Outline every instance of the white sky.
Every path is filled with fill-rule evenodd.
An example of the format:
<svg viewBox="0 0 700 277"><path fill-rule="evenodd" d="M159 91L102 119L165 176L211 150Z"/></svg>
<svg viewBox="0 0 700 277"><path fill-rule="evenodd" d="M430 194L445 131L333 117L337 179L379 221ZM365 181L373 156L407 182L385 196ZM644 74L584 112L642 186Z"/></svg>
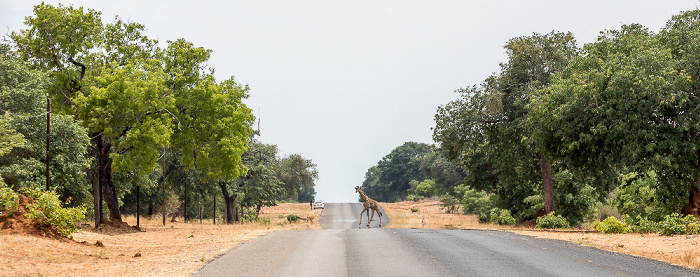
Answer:
<svg viewBox="0 0 700 277"><path fill-rule="evenodd" d="M317 164L320 177L316 184L317 199L329 202L356 202L358 198L353 186L361 185L367 170L393 149L408 141L432 143L433 120L437 107L457 98L454 90L479 83L498 69L507 57L502 47L510 38L554 31L572 31L580 45L594 41L600 31L619 28L622 24L639 23L656 32L676 13L697 8L699 0L619 0L567 1L558 0L508 1L418 1L400 0L386 1L276 0L224 1L202 0L112 1L44 1L51 4L71 4L101 11L103 22L113 22L114 15L146 25L150 37L164 41L182 38L214 51L209 65L217 70L217 79L222 80L234 75L238 83L251 85L250 98L245 102L261 120L261 142L278 145L284 155L298 153ZM24 28L24 17L32 14L32 7L42 1L0 0L0 27L3 34Z"/></svg>

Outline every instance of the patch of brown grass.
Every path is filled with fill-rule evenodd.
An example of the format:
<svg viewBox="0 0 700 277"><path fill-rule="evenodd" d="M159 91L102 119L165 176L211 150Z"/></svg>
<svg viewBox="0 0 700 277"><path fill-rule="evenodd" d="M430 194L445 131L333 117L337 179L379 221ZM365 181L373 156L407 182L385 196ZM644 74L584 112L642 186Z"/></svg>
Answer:
<svg viewBox="0 0 700 277"><path fill-rule="evenodd" d="M452 214L445 213L440 201L433 199L416 202L408 201L393 203L380 203L389 216L391 220L387 228L408 229L422 228L435 229L502 229L502 226L489 224L480 224L476 215L471 215L463 214L459 212ZM411 208L418 209L412 213Z"/></svg>
<svg viewBox="0 0 700 277"><path fill-rule="evenodd" d="M577 231L572 230L556 231L549 231L523 227L513 227L479 223L475 215L453 214L446 214L440 204L439 200L433 199L416 202L380 203L390 217L392 222L386 228L420 228L443 229L490 229L510 231L518 234L541 238L563 240L585 246L594 247L610 251L649 258L695 269L700 269L700 235L689 236L685 235L665 236L658 234L604 234L587 230ZM411 211L411 207L419 209L415 213Z"/></svg>
<svg viewBox="0 0 700 277"><path fill-rule="evenodd" d="M170 223L170 217L166 221L166 225L162 226L162 218L140 219L142 232L121 232L108 228L101 232L96 231L91 227L86 228L81 232L74 234L74 241L61 241L27 235L0 235L0 262L3 266L0 276L129 276L189 276L208 261L231 249L240 243L277 230L291 230L320 229L320 223L301 220L295 223L287 223L286 215L293 213L305 218L310 210L308 204L295 204L285 203L277 206L263 208L260 217L271 219L269 224L256 223L238 224L213 224L211 220L204 220L202 224L197 220L186 223ZM134 216L123 219L131 225L137 224ZM321 210L315 210L314 215L317 221L321 214ZM102 243L103 247L96 246L98 241Z"/></svg>

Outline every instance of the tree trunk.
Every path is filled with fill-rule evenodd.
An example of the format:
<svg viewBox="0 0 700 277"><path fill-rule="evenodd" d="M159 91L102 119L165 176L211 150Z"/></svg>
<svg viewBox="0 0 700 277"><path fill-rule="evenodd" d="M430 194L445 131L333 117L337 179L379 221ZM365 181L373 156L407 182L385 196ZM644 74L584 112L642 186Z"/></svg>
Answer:
<svg viewBox="0 0 700 277"><path fill-rule="evenodd" d="M200 192L199 205L199 219L201 225L203 222L203 206L202 195Z"/></svg>
<svg viewBox="0 0 700 277"><path fill-rule="evenodd" d="M96 138L98 153L98 171L99 181L104 202L107 204L109 211L109 220L114 223L122 224L121 213L120 213L116 189L112 181L112 167L111 169L112 160L109 156L111 149L111 144L103 141L102 136L98 135ZM100 215L102 210L100 206Z"/></svg>
<svg viewBox="0 0 700 277"><path fill-rule="evenodd" d="M235 209L235 203L236 197L235 193L234 195L229 194L227 187L225 182L219 182L219 185L222 191L223 197L225 201L226 215L226 220L227 224L231 224L239 219L238 212L238 211L233 209Z"/></svg>
<svg viewBox="0 0 700 277"><path fill-rule="evenodd" d="M551 165L546 155L540 153L541 166L543 181L544 197L545 209L545 213L548 214L554 210L553 182L551 170Z"/></svg>

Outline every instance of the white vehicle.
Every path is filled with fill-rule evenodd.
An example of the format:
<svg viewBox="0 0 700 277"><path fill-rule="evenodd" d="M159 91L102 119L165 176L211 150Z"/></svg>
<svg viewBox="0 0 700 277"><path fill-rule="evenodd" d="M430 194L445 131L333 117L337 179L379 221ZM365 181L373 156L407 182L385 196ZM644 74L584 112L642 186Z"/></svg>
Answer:
<svg viewBox="0 0 700 277"><path fill-rule="evenodd" d="M325 205L325 203L323 202L314 202L313 207L313 209L318 209L316 208L324 209Z"/></svg>

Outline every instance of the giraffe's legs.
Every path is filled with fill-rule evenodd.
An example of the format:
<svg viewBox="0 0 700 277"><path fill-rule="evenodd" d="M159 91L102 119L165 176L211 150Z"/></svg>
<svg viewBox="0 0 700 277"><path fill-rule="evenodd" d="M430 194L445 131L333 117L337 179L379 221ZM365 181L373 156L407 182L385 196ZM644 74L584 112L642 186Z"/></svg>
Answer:
<svg viewBox="0 0 700 277"><path fill-rule="evenodd" d="M380 221L379 227L382 227L382 221L381 217L382 215L378 209L377 211Z"/></svg>
<svg viewBox="0 0 700 277"><path fill-rule="evenodd" d="M371 223L370 214L370 209L368 209L366 214L367 214L368 221L367 222L367 227L370 228L370 221Z"/></svg>
<svg viewBox="0 0 700 277"><path fill-rule="evenodd" d="M372 208L372 215L370 221L370 223L373 218L375 213L375 212L374 208L373 210Z"/></svg>
<svg viewBox="0 0 700 277"><path fill-rule="evenodd" d="M358 225L361 225L362 217L363 213L367 210L365 209L363 209L360 215L360 220L358 221L360 221ZM370 213L368 212L367 212L368 214Z"/></svg>

